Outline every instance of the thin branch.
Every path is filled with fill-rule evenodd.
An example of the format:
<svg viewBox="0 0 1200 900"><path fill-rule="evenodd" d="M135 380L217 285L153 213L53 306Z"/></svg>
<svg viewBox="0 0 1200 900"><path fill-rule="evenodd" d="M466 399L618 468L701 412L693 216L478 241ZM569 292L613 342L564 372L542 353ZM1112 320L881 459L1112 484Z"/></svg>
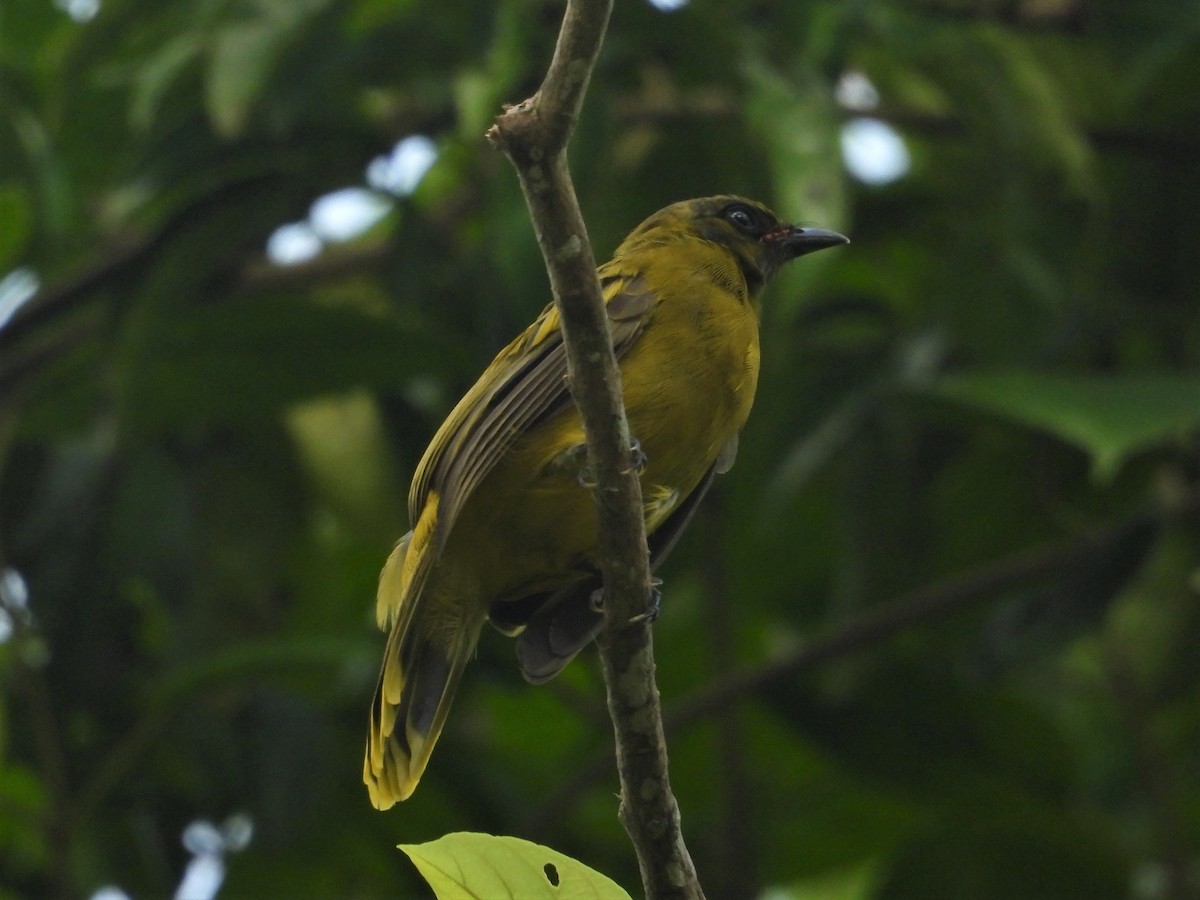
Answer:
<svg viewBox="0 0 1200 900"><path fill-rule="evenodd" d="M647 898L697 898L703 896L681 833L678 806L670 790L649 623L637 618L651 606L651 584L639 481L635 471L618 370L590 245L566 163L566 148L578 116L611 11L611 0L569 0L553 58L544 81L535 95L499 116L488 136L513 161L528 205L562 322L568 362L570 388L584 424L600 532L599 563L604 581L606 620L600 646L617 746L617 764L622 786L620 816L636 851Z"/></svg>

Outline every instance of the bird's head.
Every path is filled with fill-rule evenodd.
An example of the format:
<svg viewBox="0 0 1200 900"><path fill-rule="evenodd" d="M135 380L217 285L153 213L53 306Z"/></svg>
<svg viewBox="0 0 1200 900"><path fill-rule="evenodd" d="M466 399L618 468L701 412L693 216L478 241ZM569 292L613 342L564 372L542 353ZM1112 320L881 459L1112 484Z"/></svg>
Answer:
<svg viewBox="0 0 1200 900"><path fill-rule="evenodd" d="M720 195L672 204L651 216L632 232L623 244L622 249L651 245L662 245L696 239L723 246L735 257L752 296L786 263L807 253L850 242L843 234L823 229L803 227L782 223L772 211L760 203L734 195Z"/></svg>

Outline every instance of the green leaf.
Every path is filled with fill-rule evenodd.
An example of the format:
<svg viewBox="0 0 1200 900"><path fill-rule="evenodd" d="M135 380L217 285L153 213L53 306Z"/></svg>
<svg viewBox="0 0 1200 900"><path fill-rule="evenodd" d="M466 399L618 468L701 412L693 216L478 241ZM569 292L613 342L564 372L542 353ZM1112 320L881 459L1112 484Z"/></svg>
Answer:
<svg viewBox="0 0 1200 900"><path fill-rule="evenodd" d="M1131 863L1115 844L1112 832L1061 810L1024 806L1012 811L997 803L1000 798L986 798L984 804L972 805L972 816L965 820L945 819L918 833L889 860L874 896L898 900L927 900L931 898L970 898L974 900L1007 900L1018 897L1061 898L1087 898L1091 900L1115 900L1129 896Z"/></svg>
<svg viewBox="0 0 1200 900"><path fill-rule="evenodd" d="M266 90L273 74L284 54L295 41L310 17L326 5L326 0L259 0L253 6L255 16L225 27L216 34L211 57L206 100L209 113L218 131L225 136L235 136L241 132L260 97Z"/></svg>
<svg viewBox="0 0 1200 900"><path fill-rule="evenodd" d="M0 817L0 854L6 861L7 870L14 876L37 870L51 855L47 845L43 823L47 814L48 803L45 786L32 769L10 759L5 752L0 770L0 808L5 809L5 815Z"/></svg>
<svg viewBox="0 0 1200 900"><path fill-rule="evenodd" d="M0 223L4 223L0 230L0 278L15 262L17 257L25 246L30 230L31 220L30 204L26 193L20 186L9 184L0 184Z"/></svg>
<svg viewBox="0 0 1200 900"><path fill-rule="evenodd" d="M176 36L159 47L135 72L130 107L130 122L136 130L146 130L151 128L160 112L160 104L183 71L202 52L204 45L200 36L193 32Z"/></svg>
<svg viewBox="0 0 1200 900"><path fill-rule="evenodd" d="M202 658L182 663L161 674L146 692L147 700L164 708L189 701L207 690L222 686L251 681L266 674L286 671L309 672L335 672L363 651L363 645L358 640L332 637L291 637L231 644Z"/></svg>
<svg viewBox="0 0 1200 900"><path fill-rule="evenodd" d="M1087 451L1093 458L1096 477L1110 479L1125 460L1136 452L1174 441L1190 429L1200 426L1200 374L1161 373L1106 376L1094 375L1058 375L1015 371L958 375L941 378L932 388L933 392L945 398L1003 415L1036 429L1046 431Z"/></svg>
<svg viewBox="0 0 1200 900"><path fill-rule="evenodd" d="M791 216L802 215L805 220L835 229L844 220L846 203L840 153L838 113L827 89L815 77L806 83L797 85L758 59L746 66L746 79L750 90L747 98L746 115L766 146L775 186L777 207Z"/></svg>
<svg viewBox="0 0 1200 900"><path fill-rule="evenodd" d="M1003 126L1011 137L1018 137L1017 146L1034 155L1035 159L1053 164L1073 188L1086 195L1094 194L1095 166L1091 145L1071 107L1069 96L1047 65L1046 52L1021 41L1013 40L1009 30L988 28L978 31L978 43L970 48L971 53L982 56L978 72L983 90L995 98L997 110L987 116L993 121L1003 115Z"/></svg>
<svg viewBox="0 0 1200 900"><path fill-rule="evenodd" d="M480 134L497 114L497 96L494 84L489 73L478 69L469 69L460 73L454 83L454 97L461 127L460 134L469 135Z"/></svg>
<svg viewBox="0 0 1200 900"><path fill-rule="evenodd" d="M475 898L563 898L629 900L629 895L613 881L577 861L554 850L514 837L461 832L446 835L429 843L399 845L430 884L439 900L471 900Z"/></svg>
<svg viewBox="0 0 1200 900"><path fill-rule="evenodd" d="M773 182L773 202L777 211L789 221L837 229L845 221L846 197L839 141L839 118L829 92L815 77L791 79L771 68L767 63L756 59L747 64L745 74L748 90L745 107L747 119L765 148ZM772 295L772 313L786 320L797 311L798 299L810 294L807 283L829 262L827 257L814 265L808 260L804 266L787 267Z"/></svg>
<svg viewBox="0 0 1200 900"><path fill-rule="evenodd" d="M224 29L215 39L207 87L207 105L215 126L220 133L226 136L236 136L242 129L278 58L287 35L271 22L246 24Z"/></svg>
<svg viewBox="0 0 1200 900"><path fill-rule="evenodd" d="M394 482L394 464L390 457L384 421L374 397L366 391L353 391L348 394L318 397L293 407L286 418L299 455L315 488L330 505L353 521L372 524L382 532L398 526L393 520L394 505L387 498L401 496L403 492Z"/></svg>
<svg viewBox="0 0 1200 900"><path fill-rule="evenodd" d="M880 864L877 860L869 859L858 865L830 872L783 887L770 888L769 895L776 900L865 900L877 896Z"/></svg>
<svg viewBox="0 0 1200 900"><path fill-rule="evenodd" d="M211 306L163 323L151 345L141 348L129 366L123 399L127 422L155 431L220 422L249 421L281 412L289 403L323 394L341 392L358 386L401 388L418 372L434 370L455 352L434 335L412 331L388 317L367 314L354 309L303 302L291 297L262 297L252 301Z"/></svg>

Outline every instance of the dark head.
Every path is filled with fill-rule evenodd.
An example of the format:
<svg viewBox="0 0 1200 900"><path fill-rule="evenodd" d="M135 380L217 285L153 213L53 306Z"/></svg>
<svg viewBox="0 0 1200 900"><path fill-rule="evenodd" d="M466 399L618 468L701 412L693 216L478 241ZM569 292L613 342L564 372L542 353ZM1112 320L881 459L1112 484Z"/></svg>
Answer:
<svg viewBox="0 0 1200 900"><path fill-rule="evenodd" d="M755 294L785 263L810 252L850 242L847 237L835 232L818 228L806 228L782 223L773 212L760 203L733 195L720 195L672 204L651 216L629 235L618 253L649 244L665 245L683 240L698 238L727 248L737 260L751 294Z"/></svg>

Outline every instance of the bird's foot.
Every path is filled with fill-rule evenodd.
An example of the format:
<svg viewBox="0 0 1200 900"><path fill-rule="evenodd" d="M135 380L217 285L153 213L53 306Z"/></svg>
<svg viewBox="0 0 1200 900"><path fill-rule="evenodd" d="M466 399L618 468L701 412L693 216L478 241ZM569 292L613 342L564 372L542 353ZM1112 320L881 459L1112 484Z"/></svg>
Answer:
<svg viewBox="0 0 1200 900"><path fill-rule="evenodd" d="M661 612L662 592L659 588L663 580L652 577L650 587L650 601L648 607L645 611L630 618L627 624L633 625L645 622L653 623L659 616ZM589 605L593 612L603 615L605 610L603 591L597 588L589 597Z"/></svg>
<svg viewBox="0 0 1200 900"><path fill-rule="evenodd" d="M573 469L577 472L576 479L578 485L586 489L596 488L598 483L593 469L589 462L586 444L580 443L571 446L557 455L549 466L552 470L561 471ZM644 472L648 463L648 458L637 439L632 439L630 443L631 464L629 468L621 471L622 475L635 473L639 476Z"/></svg>
<svg viewBox="0 0 1200 900"><path fill-rule="evenodd" d="M577 483L583 488L592 488L596 486L596 482L588 462L588 456L586 444L582 442L572 445L557 453L546 465L543 470L543 474L550 475L561 475L575 473Z"/></svg>
<svg viewBox="0 0 1200 900"><path fill-rule="evenodd" d="M590 464L585 464L579 468L576 478L577 483L581 488L588 489L593 489L597 487L599 483Z"/></svg>
<svg viewBox="0 0 1200 900"><path fill-rule="evenodd" d="M649 605L644 612L630 618L628 624L652 623L657 620L661 612L662 592L660 587L662 583L661 579L651 578Z"/></svg>
<svg viewBox="0 0 1200 900"><path fill-rule="evenodd" d="M635 473L639 476L643 474L648 464L648 458L640 443L636 438L632 438L630 442L630 449L631 463L630 468L622 471L621 474L624 475Z"/></svg>

